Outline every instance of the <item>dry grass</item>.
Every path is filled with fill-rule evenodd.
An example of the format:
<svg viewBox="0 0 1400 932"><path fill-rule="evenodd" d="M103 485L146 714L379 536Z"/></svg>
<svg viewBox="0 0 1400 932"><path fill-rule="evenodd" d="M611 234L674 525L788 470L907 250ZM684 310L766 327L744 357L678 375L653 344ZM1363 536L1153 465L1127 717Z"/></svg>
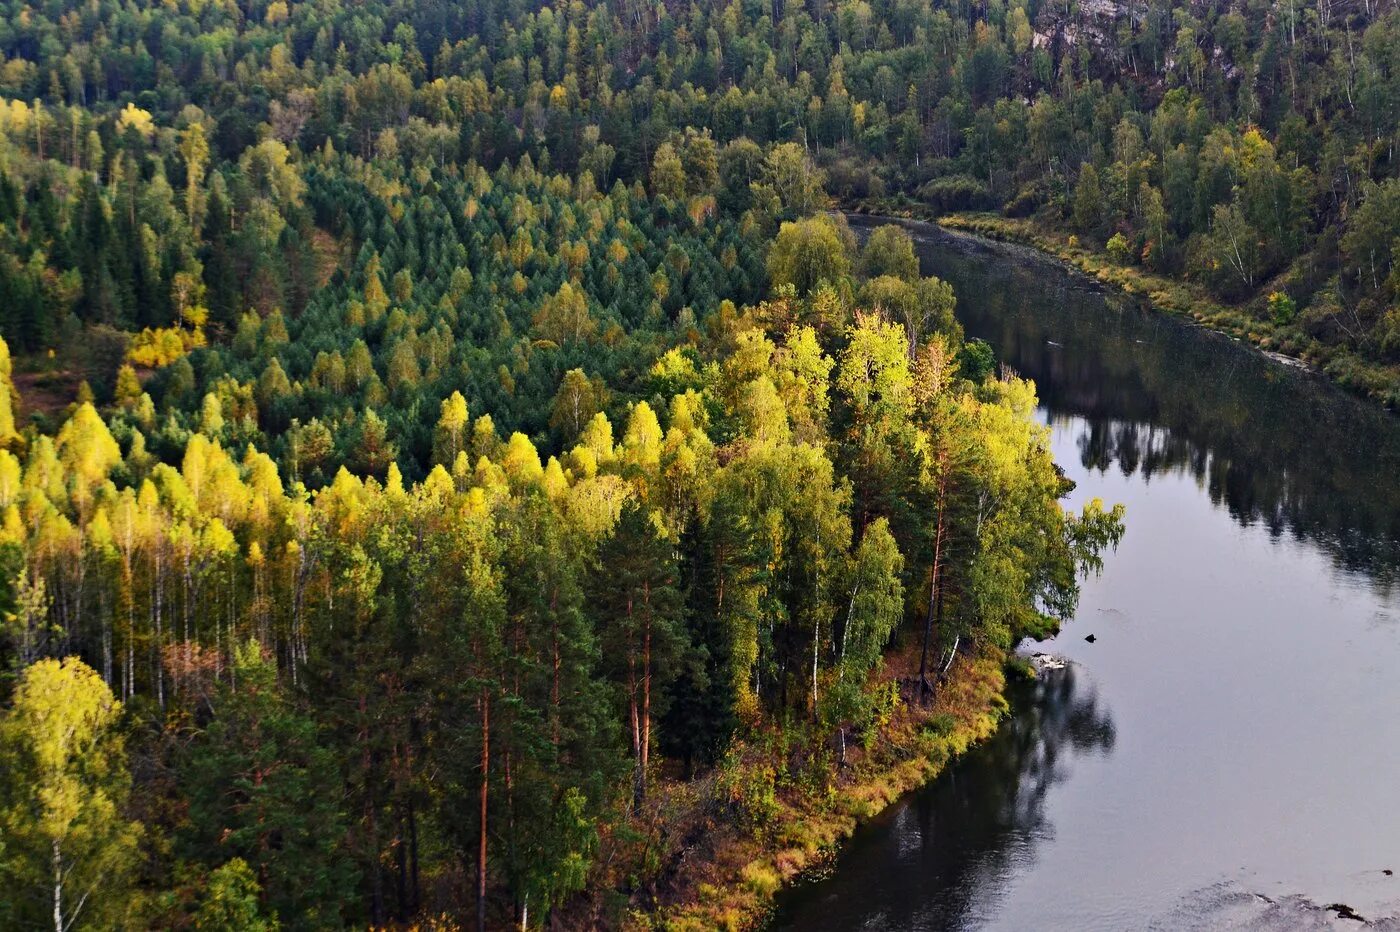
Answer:
<svg viewBox="0 0 1400 932"><path fill-rule="evenodd" d="M73 370L50 371L46 370L16 371L13 376L13 382L20 399L19 416L26 417L32 412L48 417L60 414L75 401L82 376Z"/></svg>

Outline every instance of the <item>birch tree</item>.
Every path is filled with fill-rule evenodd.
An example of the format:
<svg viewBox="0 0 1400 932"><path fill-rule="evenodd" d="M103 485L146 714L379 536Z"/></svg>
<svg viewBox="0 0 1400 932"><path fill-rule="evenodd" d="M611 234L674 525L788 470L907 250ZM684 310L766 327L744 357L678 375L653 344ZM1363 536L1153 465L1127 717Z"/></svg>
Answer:
<svg viewBox="0 0 1400 932"><path fill-rule="evenodd" d="M124 817L130 782L123 739L117 730L122 707L99 675L76 658L40 660L22 672L11 708L0 721L0 875L6 894L0 898L0 925L10 928L46 927L56 931L111 928L122 922L133 902L131 893L143 826Z"/></svg>

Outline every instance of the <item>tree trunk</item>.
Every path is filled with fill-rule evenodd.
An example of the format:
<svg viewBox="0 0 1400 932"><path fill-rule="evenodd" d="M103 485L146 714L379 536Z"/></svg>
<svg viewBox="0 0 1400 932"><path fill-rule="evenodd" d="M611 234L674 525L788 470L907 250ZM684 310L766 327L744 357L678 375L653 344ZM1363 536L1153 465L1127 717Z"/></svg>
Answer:
<svg viewBox="0 0 1400 932"><path fill-rule="evenodd" d="M627 664L627 689L634 763L632 808L634 812L639 811L644 791L642 769L643 752L642 747L642 725L638 699L639 684L637 680L637 667L636 646L629 633L629 640ZM634 606L630 597L626 609L630 628Z"/></svg>
<svg viewBox="0 0 1400 932"><path fill-rule="evenodd" d="M649 760L650 726L651 658L651 620L649 610L644 631L643 654L642 694L642 729L640 743L637 804L644 801L647 791L647 772ZM649 600L649 586L645 597Z"/></svg>
<svg viewBox="0 0 1400 932"><path fill-rule="evenodd" d="M946 478L940 478L937 504L938 514L935 531L934 552L931 569L930 592L923 638L919 676L920 699L926 699L932 691L927 675L928 671L928 655L932 639L936 604L939 596L942 549L946 531L945 511L946 491Z"/></svg>
<svg viewBox="0 0 1400 932"><path fill-rule="evenodd" d="M850 628L853 620L856 600L859 589L859 579L857 575L857 583L853 586L847 616L841 632L838 661L838 680L844 681L844 661ZM840 756L839 763L841 767L845 767L847 758L846 749L846 724L843 720L838 726L838 733L840 745ZM815 683L815 668L814 670L814 685Z"/></svg>
<svg viewBox="0 0 1400 932"><path fill-rule="evenodd" d="M408 801L408 836L409 840L410 888L411 897L408 911L410 916L416 914L420 906L421 896L416 809L411 795Z"/></svg>
<svg viewBox="0 0 1400 932"><path fill-rule="evenodd" d="M558 590L556 586L551 595L552 641L552 682L551 689L552 743L556 748L560 744L561 698L560 682L561 664L558 619Z"/></svg>
<svg viewBox="0 0 1400 932"><path fill-rule="evenodd" d="M394 843L395 852L397 915L400 921L406 921L409 917L408 866L408 854L405 839L407 824L407 810L401 806L399 812L398 829Z"/></svg>
<svg viewBox="0 0 1400 932"><path fill-rule="evenodd" d="M642 789L641 784L641 736L640 715L638 707L634 657L629 656L628 665L628 684L629 712L632 736L632 744L634 760L633 789L633 801L632 806L634 813L640 809Z"/></svg>
<svg viewBox="0 0 1400 932"><path fill-rule="evenodd" d="M480 793L480 823L477 880L477 920L478 932L486 932L487 925L486 908L487 880L487 843L489 786L489 692L483 688L481 696L482 719L481 728L482 739Z"/></svg>
<svg viewBox="0 0 1400 932"><path fill-rule="evenodd" d="M53 907L53 918L55 932L64 932L64 926L62 910L63 876L60 842L56 839L52 841L52 850L51 859L53 875L53 889L52 893Z"/></svg>
<svg viewBox="0 0 1400 932"><path fill-rule="evenodd" d="M163 648L164 644L163 621L164 569L163 563L157 555L153 595L156 648L155 652L157 697L160 709L165 709L164 665Z"/></svg>
<svg viewBox="0 0 1400 932"><path fill-rule="evenodd" d="M375 926L384 922L384 896L374 795L371 789L372 784L373 756L369 737L370 720L366 695L362 693L358 697L358 708L360 720L359 735L361 746L361 765L364 782L364 817L367 840L366 847L370 859L371 917Z"/></svg>

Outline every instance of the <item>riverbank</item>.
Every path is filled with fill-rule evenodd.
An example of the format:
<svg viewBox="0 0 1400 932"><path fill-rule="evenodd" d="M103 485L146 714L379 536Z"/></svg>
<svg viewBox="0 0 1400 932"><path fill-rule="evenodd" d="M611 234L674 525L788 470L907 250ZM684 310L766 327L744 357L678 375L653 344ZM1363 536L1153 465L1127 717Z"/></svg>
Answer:
<svg viewBox="0 0 1400 932"><path fill-rule="evenodd" d="M1131 529L1099 575L1085 579L1074 619L1049 649L1069 663L1021 689L1009 683L1015 716L923 790L899 801L844 847L835 865L782 894L771 932L848 932L854 928L1070 932L1090 928L1340 928L1352 926L1319 906L1343 902L1368 919L1395 917L1400 874L1392 841L1400 818L1374 774L1400 771L1400 749L1369 734L1370 721L1347 710L1388 707L1400 681L1376 673L1400 664L1400 485L1400 424L1393 415L1313 377L1298 377L1241 342L1222 338L1188 321L1133 306L1035 250L909 224L922 270L952 283L967 336L987 340L1000 361L1035 383L1053 457L1076 487L1066 506L1094 497L1125 505ZM852 216L857 237L884 221Z"/></svg>
<svg viewBox="0 0 1400 932"><path fill-rule="evenodd" d="M1073 235L1049 229L1031 220L1008 218L992 213L957 213L942 215L909 207L890 209L888 216L936 224L945 229L1032 248L1121 293L1144 301L1159 311L1191 320L1204 327L1250 344L1284 364L1299 365L1319 372L1346 390L1400 411L1400 367L1376 362L1346 348L1322 343L1294 324L1279 324L1260 316L1250 305L1230 305L1219 302L1200 286L1133 266L1119 265L1101 251L1087 248ZM873 215L877 210L868 205L850 212Z"/></svg>
<svg viewBox="0 0 1400 932"><path fill-rule="evenodd" d="M844 767L833 741L814 754L811 743L792 738L784 745L778 732L752 737L704 780L663 780L634 828L638 835L620 847L615 879L624 881L633 869L644 872L633 893L624 929L680 932L753 929L764 921L778 892L808 870L825 862L858 826L907 793L937 777L952 760L992 734L1006 714L1004 655L997 650L958 659L930 707L913 701L919 652L909 649L890 655L876 690L886 699L877 730L848 742ZM591 919L583 913L571 914L582 923Z"/></svg>

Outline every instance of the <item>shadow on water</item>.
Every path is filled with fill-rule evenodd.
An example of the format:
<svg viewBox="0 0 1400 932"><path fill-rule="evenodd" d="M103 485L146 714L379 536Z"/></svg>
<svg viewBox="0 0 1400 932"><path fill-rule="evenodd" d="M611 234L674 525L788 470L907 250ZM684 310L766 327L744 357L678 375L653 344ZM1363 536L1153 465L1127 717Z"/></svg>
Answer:
<svg viewBox="0 0 1400 932"><path fill-rule="evenodd" d="M1069 778L1076 759L1111 754L1115 740L1114 723L1094 692L1071 666L1013 686L1007 694L1016 712L990 740L967 754L934 783L898 803L859 831L832 865L843 877L838 890L815 878L784 895L771 930L797 930L811 927L811 917L820 916L822 929L962 930L975 922L974 909L986 908L998 889L1034 855L1037 842L1054 832L1045 815L1045 800L1052 787ZM848 896L850 890L862 891L859 897Z"/></svg>
<svg viewBox="0 0 1400 932"><path fill-rule="evenodd" d="M1344 570L1365 575L1384 592L1396 586L1400 552L1400 419L1329 385L1318 376L1275 361L1232 340L1144 308L1024 249L984 243L912 223L924 274L937 274L955 286L959 316L969 336L987 340L1007 364L1036 382L1040 399L1052 419L1075 415L1089 422L1080 450L1085 468L1151 476L1165 472L1190 473L1238 523L1265 525L1274 536L1290 534L1316 542ZM873 225L866 218L851 218L858 232Z"/></svg>

